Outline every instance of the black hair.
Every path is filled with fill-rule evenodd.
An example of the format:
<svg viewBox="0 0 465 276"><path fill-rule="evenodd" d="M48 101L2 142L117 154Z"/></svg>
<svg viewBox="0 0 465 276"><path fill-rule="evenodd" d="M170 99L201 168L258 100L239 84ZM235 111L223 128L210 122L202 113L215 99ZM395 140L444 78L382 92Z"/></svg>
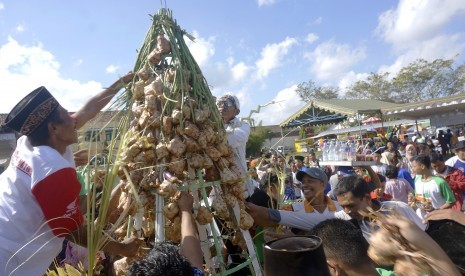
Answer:
<svg viewBox="0 0 465 276"><path fill-rule="evenodd" d="M445 252L455 265L460 268L463 276L465 269L465 239L463 238L465 235L465 226L454 221L443 219L445 220L429 221L428 225L425 231Z"/></svg>
<svg viewBox="0 0 465 276"><path fill-rule="evenodd" d="M378 178L379 178L380 182L386 182L386 177L385 176L381 174L377 174Z"/></svg>
<svg viewBox="0 0 465 276"><path fill-rule="evenodd" d="M388 165L386 168L385 176L391 179L396 179L398 176L399 168L393 165Z"/></svg>
<svg viewBox="0 0 465 276"><path fill-rule="evenodd" d="M51 123L56 123L54 124L62 123L63 121L60 116L59 106L40 124L40 126L30 134L28 136L28 140L29 138L31 144L35 146L47 144L50 137L50 134L48 128L48 124Z"/></svg>
<svg viewBox="0 0 465 276"><path fill-rule="evenodd" d="M431 150L431 148L426 144L426 140L425 143L421 143L417 145L418 152L419 152L427 150Z"/></svg>
<svg viewBox="0 0 465 276"><path fill-rule="evenodd" d="M435 163L439 161L444 162L444 158L441 154L437 153L432 153L431 156L431 163Z"/></svg>
<svg viewBox="0 0 465 276"><path fill-rule="evenodd" d="M248 202L255 204L255 205L264 207L269 208L274 208L278 205L276 199L270 197L266 192L266 191L260 189L256 189L253 194L249 197Z"/></svg>
<svg viewBox="0 0 465 276"><path fill-rule="evenodd" d="M265 190L270 186L279 186L279 179L276 173L272 172L268 172L264 174L260 180L259 187L260 185L261 189ZM286 176L285 181L289 179Z"/></svg>
<svg viewBox="0 0 465 276"><path fill-rule="evenodd" d="M429 155L417 155L411 158L412 163L414 160L417 163L425 165L429 170L431 167L431 160Z"/></svg>
<svg viewBox="0 0 465 276"><path fill-rule="evenodd" d="M350 267L356 267L372 262L368 256L367 251L369 246L362 233L354 224L349 221L338 219L328 219L316 225L310 232L313 235L319 236L322 240L324 251L326 256L345 264Z"/></svg>
<svg viewBox="0 0 465 276"><path fill-rule="evenodd" d="M379 154L381 155L384 151L384 145L383 147L379 147L375 149L372 153L373 154Z"/></svg>
<svg viewBox="0 0 465 276"><path fill-rule="evenodd" d="M154 248L143 258L132 263L128 270L128 275L133 276L165 276L194 275L194 272L192 266L186 258L180 254L178 247L170 242L162 242Z"/></svg>
<svg viewBox="0 0 465 276"><path fill-rule="evenodd" d="M334 191L334 195L337 196L350 192L352 192L353 195L358 198L362 198L364 197L371 192L370 188L368 184L361 176L355 175L344 176L341 180L340 179Z"/></svg>

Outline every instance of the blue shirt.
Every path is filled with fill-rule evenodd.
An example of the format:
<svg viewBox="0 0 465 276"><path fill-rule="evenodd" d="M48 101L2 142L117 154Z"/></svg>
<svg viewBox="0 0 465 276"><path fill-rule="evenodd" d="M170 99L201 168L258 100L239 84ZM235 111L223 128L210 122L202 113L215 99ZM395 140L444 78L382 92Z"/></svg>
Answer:
<svg viewBox="0 0 465 276"><path fill-rule="evenodd" d="M204 276L204 273L199 269L195 267L192 267L194 274L194 276Z"/></svg>
<svg viewBox="0 0 465 276"><path fill-rule="evenodd" d="M284 200L295 200L296 198L295 192L294 188L289 185L285 185L285 196Z"/></svg>
<svg viewBox="0 0 465 276"><path fill-rule="evenodd" d="M405 169L400 169L398 173L397 179L404 179L410 184L413 189L415 189L414 180L412 178L410 173Z"/></svg>

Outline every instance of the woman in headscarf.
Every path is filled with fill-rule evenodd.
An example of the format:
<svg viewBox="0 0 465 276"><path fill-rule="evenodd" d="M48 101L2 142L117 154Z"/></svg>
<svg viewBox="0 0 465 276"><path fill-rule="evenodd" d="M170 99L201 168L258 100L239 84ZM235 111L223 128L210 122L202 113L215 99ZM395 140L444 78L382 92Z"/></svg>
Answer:
<svg viewBox="0 0 465 276"><path fill-rule="evenodd" d="M402 161L403 167L404 169L408 170L412 177L413 179L415 174L413 171L413 166L410 160L413 157L417 155L417 151L414 145L412 144L408 144L405 149L406 150L405 157L403 157L403 163Z"/></svg>

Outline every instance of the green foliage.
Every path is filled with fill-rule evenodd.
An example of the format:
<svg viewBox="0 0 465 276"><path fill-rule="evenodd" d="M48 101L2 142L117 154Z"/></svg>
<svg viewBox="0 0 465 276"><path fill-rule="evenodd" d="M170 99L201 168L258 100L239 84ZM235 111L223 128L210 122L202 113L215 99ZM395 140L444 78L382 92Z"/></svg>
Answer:
<svg viewBox="0 0 465 276"><path fill-rule="evenodd" d="M246 156L255 156L260 155L260 151L262 147L263 142L267 139L271 139L272 133L270 128L262 127L263 126L258 126L253 130L249 136L246 146Z"/></svg>
<svg viewBox="0 0 465 276"><path fill-rule="evenodd" d="M83 264L79 264L79 270L68 264L64 264L66 265L63 267L56 267L56 271L50 270L47 271L45 275L50 276L86 276L87 274L84 269L82 265Z"/></svg>
<svg viewBox="0 0 465 276"><path fill-rule="evenodd" d="M392 82L397 91L403 91L403 97L399 102L413 102L435 98L451 95L458 92L454 79L457 75L454 74L454 69L452 68L453 60L446 60L438 59L431 62L421 59L419 59L402 68Z"/></svg>
<svg viewBox="0 0 465 276"><path fill-rule="evenodd" d="M311 81L300 83L297 88L296 92L304 102L311 102L312 100L319 99L331 99L338 98L339 90L338 88L334 87L329 87L317 86L314 81L309 80Z"/></svg>
<svg viewBox="0 0 465 276"><path fill-rule="evenodd" d="M464 91L465 85L465 63L454 68L452 60L437 59L433 61L427 61L423 59L419 59L402 68L394 77L387 73L372 73L364 80L358 81L348 88L345 97L349 99L373 99L399 103L416 102L441 97L453 95Z"/></svg>
<svg viewBox="0 0 465 276"><path fill-rule="evenodd" d="M322 132L327 130L331 127L333 126L329 124L327 125L317 125L313 126L314 130L314 135L316 135Z"/></svg>
<svg viewBox="0 0 465 276"><path fill-rule="evenodd" d="M299 129L299 138L302 139L306 138L306 133L305 128L304 126L300 126Z"/></svg>
<svg viewBox="0 0 465 276"><path fill-rule="evenodd" d="M346 93L346 98L351 99L372 99L384 101L392 101L393 91L392 83L389 79L389 73L385 73L381 74L379 73L371 73L365 80L361 80L354 83L349 89Z"/></svg>

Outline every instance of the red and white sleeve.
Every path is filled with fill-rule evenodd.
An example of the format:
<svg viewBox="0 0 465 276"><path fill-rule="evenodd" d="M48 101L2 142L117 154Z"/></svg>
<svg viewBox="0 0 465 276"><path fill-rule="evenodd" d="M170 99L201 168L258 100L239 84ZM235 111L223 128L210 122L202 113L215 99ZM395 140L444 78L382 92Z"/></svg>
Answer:
<svg viewBox="0 0 465 276"><path fill-rule="evenodd" d="M34 186L32 192L38 202L46 220L55 235L62 237L77 229L83 222L83 216L79 208L79 194L81 187L77 177L76 171L72 168L64 168L48 176Z"/></svg>

